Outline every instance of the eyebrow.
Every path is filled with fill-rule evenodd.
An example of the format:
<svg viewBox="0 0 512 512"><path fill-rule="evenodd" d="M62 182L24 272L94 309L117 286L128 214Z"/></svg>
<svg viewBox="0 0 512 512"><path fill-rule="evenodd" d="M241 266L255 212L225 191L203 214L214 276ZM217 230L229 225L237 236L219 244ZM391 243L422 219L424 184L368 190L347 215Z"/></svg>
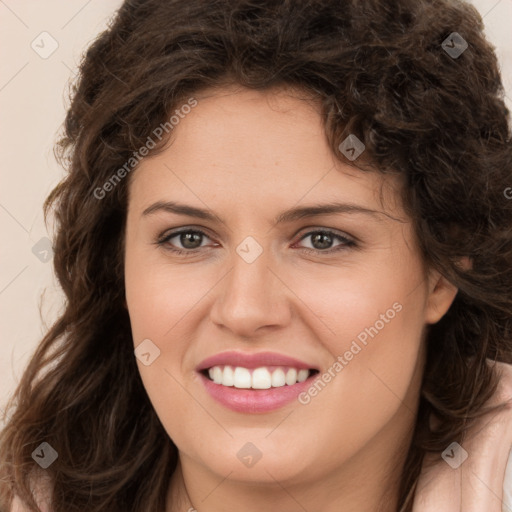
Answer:
<svg viewBox="0 0 512 512"><path fill-rule="evenodd" d="M346 203L332 202L324 204L296 207L286 210L278 215L274 220L274 224L288 223L305 218L309 218L324 215L344 213L353 214L364 214L373 217L377 220L382 220L381 215L397 220L385 212L369 209L353 203ZM172 201L158 201L147 208L143 211L142 216L147 216L161 211L193 217L211 221L216 221L226 224L225 220L209 210L195 207Z"/></svg>

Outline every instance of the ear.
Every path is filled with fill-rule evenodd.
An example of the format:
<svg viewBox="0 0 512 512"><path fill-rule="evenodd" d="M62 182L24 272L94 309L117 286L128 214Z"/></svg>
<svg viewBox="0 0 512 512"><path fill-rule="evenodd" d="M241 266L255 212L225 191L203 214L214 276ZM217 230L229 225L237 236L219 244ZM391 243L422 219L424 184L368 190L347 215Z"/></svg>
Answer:
<svg viewBox="0 0 512 512"><path fill-rule="evenodd" d="M427 301L427 306L425 316L426 323L431 324L437 323L446 313L449 309L458 291L457 287L451 283L437 271L432 270L429 276L429 293ZM471 268L472 264L471 260L467 257L463 257L457 262L457 266L465 270Z"/></svg>

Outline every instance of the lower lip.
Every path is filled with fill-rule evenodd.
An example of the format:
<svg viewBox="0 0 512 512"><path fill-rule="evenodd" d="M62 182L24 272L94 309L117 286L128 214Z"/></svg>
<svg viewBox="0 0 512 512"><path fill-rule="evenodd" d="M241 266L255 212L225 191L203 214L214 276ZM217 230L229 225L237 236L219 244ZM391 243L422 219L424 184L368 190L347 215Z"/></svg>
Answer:
<svg viewBox="0 0 512 512"><path fill-rule="evenodd" d="M310 387L313 381L318 374L314 374L304 381L290 386L286 385L281 387L257 390L251 389L241 389L233 387L229 387L214 383L200 372L199 375L207 391L217 402L234 411L242 413L263 413L276 410L297 399L298 395Z"/></svg>

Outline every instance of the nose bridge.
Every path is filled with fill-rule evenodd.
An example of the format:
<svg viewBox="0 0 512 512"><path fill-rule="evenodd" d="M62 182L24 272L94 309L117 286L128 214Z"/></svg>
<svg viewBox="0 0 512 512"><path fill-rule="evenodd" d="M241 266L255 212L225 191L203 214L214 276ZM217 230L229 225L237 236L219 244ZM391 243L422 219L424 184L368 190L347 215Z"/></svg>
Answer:
<svg viewBox="0 0 512 512"><path fill-rule="evenodd" d="M245 285L248 289L256 287L252 292L257 292L261 291L266 287L268 292L268 284L269 265L271 265L271 256L268 246L263 247L254 237L248 237L237 246L233 255L233 268L231 278L236 289Z"/></svg>
<svg viewBox="0 0 512 512"><path fill-rule="evenodd" d="M250 236L244 239L234 250L231 256L230 270L223 281L212 311L212 320L219 324L223 324L235 332L249 336L259 327L279 324L285 321L287 308L285 296L285 288L276 277L272 271L272 255L267 243L264 247L263 236L261 242Z"/></svg>

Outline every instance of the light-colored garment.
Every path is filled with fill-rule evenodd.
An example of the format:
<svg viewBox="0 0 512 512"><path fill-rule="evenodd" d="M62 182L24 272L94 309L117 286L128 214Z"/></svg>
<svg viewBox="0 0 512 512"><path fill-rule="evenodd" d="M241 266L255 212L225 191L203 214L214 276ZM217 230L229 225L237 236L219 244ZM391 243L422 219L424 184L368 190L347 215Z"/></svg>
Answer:
<svg viewBox="0 0 512 512"><path fill-rule="evenodd" d="M503 497L502 512L512 512L512 449L509 456L505 474L503 489Z"/></svg>

